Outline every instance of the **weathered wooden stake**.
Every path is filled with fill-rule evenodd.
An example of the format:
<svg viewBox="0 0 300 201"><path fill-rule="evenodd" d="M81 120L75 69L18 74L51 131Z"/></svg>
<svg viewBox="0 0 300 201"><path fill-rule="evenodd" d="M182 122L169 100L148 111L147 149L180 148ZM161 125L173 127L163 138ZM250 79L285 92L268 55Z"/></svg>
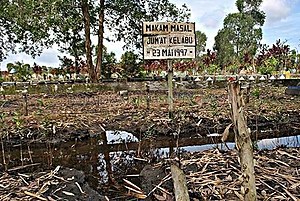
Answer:
<svg viewBox="0 0 300 201"><path fill-rule="evenodd" d="M168 64L167 62L168 68L168 108L169 118L173 118L173 73L172 60L168 60Z"/></svg>
<svg viewBox="0 0 300 201"><path fill-rule="evenodd" d="M173 178L175 196L175 200L178 201L190 201L188 191L185 174L183 172L177 165L173 164L171 166L172 180Z"/></svg>
<svg viewBox="0 0 300 201"><path fill-rule="evenodd" d="M150 85L148 84L146 84L147 100L146 98L147 106L147 110L151 109L150 108Z"/></svg>
<svg viewBox="0 0 300 201"><path fill-rule="evenodd" d="M256 192L255 179L254 170L253 149L252 142L250 136L250 131L249 131L245 120L243 108L243 103L240 92L240 86L238 82L229 82L229 99L232 111L232 119L234 127L235 137L236 146L239 152L240 163L243 176L243 183L244 197L245 201L254 201L257 197Z"/></svg>
<svg viewBox="0 0 300 201"><path fill-rule="evenodd" d="M23 115L28 116L28 94L27 90L25 90L21 93L23 93L24 105L25 114Z"/></svg>
<svg viewBox="0 0 300 201"><path fill-rule="evenodd" d="M24 164L23 156L22 143L22 139L20 135L20 155L21 165L23 168Z"/></svg>
<svg viewBox="0 0 300 201"><path fill-rule="evenodd" d="M3 140L1 135L1 143L2 151L3 163L5 170L6 172L7 170L7 166L5 154L5 152Z"/></svg>

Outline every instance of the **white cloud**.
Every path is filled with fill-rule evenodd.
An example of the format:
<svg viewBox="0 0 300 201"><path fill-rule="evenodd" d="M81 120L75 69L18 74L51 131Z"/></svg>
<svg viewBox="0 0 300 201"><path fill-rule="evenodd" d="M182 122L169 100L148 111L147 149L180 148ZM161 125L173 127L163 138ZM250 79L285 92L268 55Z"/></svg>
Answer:
<svg viewBox="0 0 300 201"><path fill-rule="evenodd" d="M51 67L58 67L59 65L59 60L57 56L58 55L61 53L56 49L48 49L46 50L36 59L36 63L40 65L43 65Z"/></svg>
<svg viewBox="0 0 300 201"><path fill-rule="evenodd" d="M293 6L298 0L264 0L261 7L262 7L262 9L266 14L266 20L267 24L272 24L283 20L287 18L291 13Z"/></svg>
<svg viewBox="0 0 300 201"><path fill-rule="evenodd" d="M34 62L34 61L31 56L27 55L24 53L19 53L17 54L10 54L8 58L2 62L0 63L1 69L1 70L5 70L8 63L13 63L17 61L18 61L30 64L31 66Z"/></svg>
<svg viewBox="0 0 300 201"><path fill-rule="evenodd" d="M53 46L55 47L48 49L44 50L44 51L41 55L36 57L35 59L31 57L31 56L24 53L10 54L9 55L7 59L0 63L1 70L5 70L8 63L14 63L17 61L19 61L28 64L33 65L34 61L35 62L39 65L43 66L44 65L50 67L59 67L59 60L57 56L58 55L63 55L57 50L57 46Z"/></svg>
<svg viewBox="0 0 300 201"><path fill-rule="evenodd" d="M278 23L263 27L264 38L263 42L270 45L276 42L276 40L281 39L281 41L287 41L287 45L288 43L292 49L299 49L300 47L300 36L299 38L300 26L296 23L300 21L300 12L297 13L294 13L289 16L283 21L278 22Z"/></svg>
<svg viewBox="0 0 300 201"><path fill-rule="evenodd" d="M184 3L191 9L191 21L196 23L196 30L199 30L205 33L207 37L207 44L206 48L212 49L214 42L214 38L217 34L218 30L222 28L223 21L227 14L237 11L235 4L235 0L203 0L199 1L191 0L186 0L183 2L182 0L169 0L174 3L178 6L180 6Z"/></svg>
<svg viewBox="0 0 300 201"><path fill-rule="evenodd" d="M204 14L199 20L199 23L203 25L205 27L209 29L218 29L222 24L222 20L226 14L223 10L219 9L220 10L215 10L209 13Z"/></svg>

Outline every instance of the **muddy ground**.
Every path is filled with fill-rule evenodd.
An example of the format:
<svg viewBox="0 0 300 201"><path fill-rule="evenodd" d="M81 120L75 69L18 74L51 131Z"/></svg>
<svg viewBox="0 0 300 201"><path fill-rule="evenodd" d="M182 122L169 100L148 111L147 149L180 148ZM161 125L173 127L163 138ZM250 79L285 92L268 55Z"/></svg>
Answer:
<svg viewBox="0 0 300 201"><path fill-rule="evenodd" d="M195 89L191 89L180 86L176 87L174 93L174 120L169 120L168 113L167 93L165 83L156 83L148 93L144 83L123 83L113 87L87 84L59 87L57 91L51 86L29 89L29 93L26 97L20 92L12 93L0 99L1 118L0 127L2 151L9 146L9 150L19 149L20 145L39 146L44 143L47 147L55 146L50 154L53 154L61 146L70 142L68 146L77 149L74 145L80 142L84 143L89 142L86 147L93 146L103 140L101 137L104 130L122 130L133 134L139 139L151 139L154 144L156 140L162 137L175 138L205 138L209 135L215 133L222 134L227 125L231 123L226 87L199 87ZM244 90L243 95L245 99L249 98L249 102L245 104L248 125L251 129L254 139L257 134L273 135L300 135L300 96L285 95L286 87L274 86L270 84L252 85L249 94ZM20 166L20 162L10 161L10 157L2 156L0 170L5 171L3 158L9 169ZM93 157L88 156L79 166L86 170L91 166L84 167L86 161L97 163L97 151L84 150L94 153ZM158 161L154 156L138 155L143 159L154 164ZM51 159L47 158L48 170L56 164ZM61 158L59 165L68 166L69 160ZM97 178L88 178L89 184L97 182ZM109 192L112 188L105 187L106 189L100 188L101 192ZM120 95L120 90L128 90L128 95ZM123 169L119 174L124 176L124 172L131 174ZM141 173L142 168L138 168L135 172ZM91 167L93 172L97 171L97 167ZM113 192L125 191L117 188ZM49 152L48 148L40 152ZM299 152L294 156L299 159ZM161 197L168 194L160 193ZM44 171L44 169L33 170L36 171ZM298 163L296 170L300 167ZM29 160L28 164L33 164ZM75 158L77 152L74 152Z"/></svg>
<svg viewBox="0 0 300 201"><path fill-rule="evenodd" d="M174 92L174 120L170 121L168 114L167 92L164 88L164 83L156 90L152 90L148 94L141 83L135 86L121 85L124 89L128 89L128 95L122 96L118 94L121 87L116 87L111 90L103 90L103 87L86 85L80 86L78 91L74 85L58 92L53 92L53 86L48 86L46 93L33 93L28 95L28 101L27 105L28 115L26 115L25 101L22 94L8 95L0 101L1 115L1 135L7 139L18 139L21 135L23 140L28 139L38 141L67 141L75 138L80 139L97 135L104 130L122 130L135 134L139 139L156 136L178 136L183 137L199 135L204 136L213 133L222 133L225 127L231 123L229 105L227 99L227 88L216 88L182 89L176 88ZM249 127L253 130L288 130L287 134L299 132L300 106L300 96L285 95L285 87L275 87L270 85L256 86L251 87L250 93L243 96L250 99L245 108Z"/></svg>

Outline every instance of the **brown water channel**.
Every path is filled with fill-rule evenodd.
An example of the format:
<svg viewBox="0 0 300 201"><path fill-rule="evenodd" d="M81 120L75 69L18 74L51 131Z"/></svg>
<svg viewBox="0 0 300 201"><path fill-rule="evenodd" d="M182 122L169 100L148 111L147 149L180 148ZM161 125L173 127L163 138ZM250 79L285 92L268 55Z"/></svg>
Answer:
<svg viewBox="0 0 300 201"><path fill-rule="evenodd" d="M215 148L223 149L234 148L234 143L229 142L226 146L220 142L220 136L216 135L211 135L208 140L191 138L185 139L172 139L172 137L159 139L152 139L141 141L130 133L119 131L107 131L106 135L102 135L102 138L93 138L83 141L75 141L57 144L48 143L40 144L30 143L32 144L22 144L11 146L2 142L2 156L0 160L2 170L6 169L9 172L24 171L28 172L33 171L43 171L47 169L52 169L59 165L83 171L91 187L96 188L114 179L128 177L134 177L138 178L141 171L145 165L155 162L163 158L169 157L170 150L174 150L178 153L200 151ZM294 136L260 140L257 141L256 145L258 149L272 149L279 146L296 147L300 147L300 135ZM227 140L233 141L232 137ZM174 148L178 144L179 148Z"/></svg>

